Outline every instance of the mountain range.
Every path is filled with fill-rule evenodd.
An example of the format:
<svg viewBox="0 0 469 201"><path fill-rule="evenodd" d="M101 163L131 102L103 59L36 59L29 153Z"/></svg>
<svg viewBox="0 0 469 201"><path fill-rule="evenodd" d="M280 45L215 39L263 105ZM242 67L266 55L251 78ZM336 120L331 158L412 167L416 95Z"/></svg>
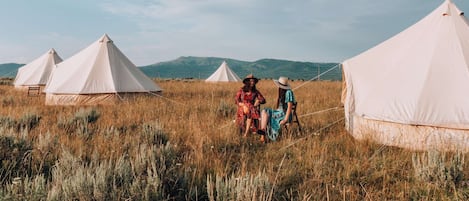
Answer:
<svg viewBox="0 0 469 201"><path fill-rule="evenodd" d="M210 57L195 57L190 56L186 57L180 57L174 60L167 62L162 62L146 66L142 66L141 69L143 72L151 77L170 78L186 78L205 79L209 77L212 73L216 71L223 61L226 61L229 67L241 78L242 78L251 73L260 78L277 78L280 76L286 76L292 79L299 79L308 80L314 78L318 75L332 68L334 68L329 72L321 76L320 79L327 80L341 80L342 73L337 63L323 63L303 62L283 60L273 59L263 59L252 62L238 60L226 58Z"/></svg>
<svg viewBox="0 0 469 201"><path fill-rule="evenodd" d="M253 74L259 78L277 78L280 76L285 76L294 79L309 80L317 77L321 73L320 80L341 80L342 74L339 63L324 63L304 62L273 59L263 59L251 62L232 59L228 58L208 57L202 57L184 56L171 61L161 62L145 66L139 66L142 71L148 76L154 78L180 78L205 79L218 69L222 62L226 61L230 68L241 78L245 77L248 74ZM18 68L25 64L7 63L5 64L0 64L0 77L15 77Z"/></svg>
<svg viewBox="0 0 469 201"><path fill-rule="evenodd" d="M0 64L0 77L15 77L17 73L17 69L25 64L10 63L6 63L4 64Z"/></svg>

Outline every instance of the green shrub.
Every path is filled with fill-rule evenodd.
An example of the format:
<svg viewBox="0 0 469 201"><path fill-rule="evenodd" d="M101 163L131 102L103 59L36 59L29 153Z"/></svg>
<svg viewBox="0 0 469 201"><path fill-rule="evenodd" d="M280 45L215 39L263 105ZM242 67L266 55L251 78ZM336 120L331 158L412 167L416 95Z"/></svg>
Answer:
<svg viewBox="0 0 469 201"><path fill-rule="evenodd" d="M145 139L148 144L162 145L166 145L169 139L167 135L164 132L164 131L158 123L159 122L155 122L153 123L146 123L142 125L142 135L143 139Z"/></svg>
<svg viewBox="0 0 469 201"><path fill-rule="evenodd" d="M256 175L252 175L248 174L244 175L234 175L227 177L222 177L217 174L214 182L210 174L207 177L207 193L210 201L237 200L235 201L254 200L270 200L269 195L271 188L271 183L268 178L264 172L260 172Z"/></svg>
<svg viewBox="0 0 469 201"><path fill-rule="evenodd" d="M9 106L13 106L15 102L15 99L11 96L3 96L1 100L2 106L5 107Z"/></svg>
<svg viewBox="0 0 469 201"><path fill-rule="evenodd" d="M88 137L92 134L92 130L90 130L89 125L90 123L94 123L95 122L99 119L100 115L100 114L95 108L83 109L85 108L80 108L71 119L65 119L61 117L59 119L57 125L59 128L64 129L67 133L71 134L75 134L82 135L86 137Z"/></svg>
<svg viewBox="0 0 469 201"><path fill-rule="evenodd" d="M10 117L2 116L0 116L0 127L5 128L3 129L7 129L15 127L17 123L16 124L16 120Z"/></svg>
<svg viewBox="0 0 469 201"><path fill-rule="evenodd" d="M17 130L26 130L24 129L30 130L37 126L38 125L41 118L39 115L32 113L26 113L26 114L21 117L21 118L17 120Z"/></svg>
<svg viewBox="0 0 469 201"><path fill-rule="evenodd" d="M412 162L414 169L414 175L417 180L426 182L430 183L446 188L453 188L461 184L464 178L463 168L464 166L464 155L461 153L456 153L451 157L447 159L446 155L437 151L430 151L419 154L415 153L412 156Z"/></svg>
<svg viewBox="0 0 469 201"><path fill-rule="evenodd" d="M10 117L0 116L0 127L2 127L5 129L9 129L14 128L17 132L25 130L30 130L36 127L39 123L41 118L39 115L32 113L27 113L17 120L14 119Z"/></svg>
<svg viewBox="0 0 469 201"><path fill-rule="evenodd" d="M27 159L32 152L32 147L29 142L15 137L5 136L0 136L0 180L2 185L7 181L11 181L13 177L24 176L29 172L29 164Z"/></svg>
<svg viewBox="0 0 469 201"><path fill-rule="evenodd" d="M18 177L14 178L12 182L6 185L4 189L1 189L2 195L0 195L1 200L47 200L46 180L43 175L36 175L33 179L27 176L22 178Z"/></svg>

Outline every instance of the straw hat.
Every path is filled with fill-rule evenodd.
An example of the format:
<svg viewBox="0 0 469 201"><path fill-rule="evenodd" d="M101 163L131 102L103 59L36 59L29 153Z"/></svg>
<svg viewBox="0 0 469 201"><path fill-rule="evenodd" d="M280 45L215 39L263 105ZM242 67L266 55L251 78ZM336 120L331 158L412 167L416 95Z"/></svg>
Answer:
<svg viewBox="0 0 469 201"><path fill-rule="evenodd" d="M279 79L278 80L274 80L274 82L279 88L286 89L291 89L290 85L288 83L288 78L286 77L279 77Z"/></svg>
<svg viewBox="0 0 469 201"><path fill-rule="evenodd" d="M243 83L245 83L249 82L250 79L254 79L256 84L257 84L259 80L252 75L254 74L250 74L248 75L243 79Z"/></svg>

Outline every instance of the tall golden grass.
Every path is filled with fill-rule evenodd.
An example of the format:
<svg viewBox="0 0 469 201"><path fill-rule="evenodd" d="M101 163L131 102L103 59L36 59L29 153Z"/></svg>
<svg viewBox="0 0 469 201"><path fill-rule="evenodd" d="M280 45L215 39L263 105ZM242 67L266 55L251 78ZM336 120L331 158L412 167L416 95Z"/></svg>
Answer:
<svg viewBox="0 0 469 201"><path fill-rule="evenodd" d="M2 184L0 199L5 200L234 200L465 200L469 199L468 166L464 162L465 154L457 153L436 154L432 152L416 152L355 140L344 130L343 111L339 109L320 113L316 112L340 106L341 83L324 81L311 82L291 81L292 87L302 86L294 90L303 132L297 130L295 125L291 125L292 132L284 133L279 140L265 144L259 142L259 137L253 134L246 139L242 138L233 121L236 109L234 98L236 91L241 87L240 83L208 83L198 80L156 80L164 90L163 96L147 95L113 105L91 106L44 106L44 95L31 97L24 92L15 90L9 85L0 85L0 180ZM263 107L273 107L277 94L277 89L271 80L260 80L258 87L268 101Z"/></svg>

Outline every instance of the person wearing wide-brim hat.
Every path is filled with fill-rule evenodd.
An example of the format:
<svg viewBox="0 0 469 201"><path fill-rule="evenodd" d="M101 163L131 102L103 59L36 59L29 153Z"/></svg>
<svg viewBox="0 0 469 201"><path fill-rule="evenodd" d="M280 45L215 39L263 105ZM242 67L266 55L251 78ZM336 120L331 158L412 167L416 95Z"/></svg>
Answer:
<svg viewBox="0 0 469 201"><path fill-rule="evenodd" d="M291 88L288 82L288 78L286 77L281 77L277 80L273 80L276 85L280 88L288 90L288 89L292 89Z"/></svg>
<svg viewBox="0 0 469 201"><path fill-rule="evenodd" d="M260 104L265 104L265 99L261 93L257 90L256 85L259 80L251 74L249 74L243 80L244 85L237 93L235 98L235 102L238 106L236 121L242 132L244 137L248 136L249 132L256 132L259 124L258 120L260 116L260 110L259 108Z"/></svg>
<svg viewBox="0 0 469 201"><path fill-rule="evenodd" d="M252 80L253 80L255 84L257 84L259 80L259 79L253 76L253 74L251 74L247 75L243 80L243 83L246 84Z"/></svg>
<svg viewBox="0 0 469 201"><path fill-rule="evenodd" d="M277 109L267 108L261 111L261 127L258 131L258 134L261 134L261 142L265 142L265 134L270 138L268 139L275 141L279 134L281 126L291 121L292 117L292 108L296 101L292 90L288 82L290 80L286 77L281 76L278 80L274 80L275 85L278 87L278 96L276 106ZM267 127L268 123L270 125L268 130Z"/></svg>

